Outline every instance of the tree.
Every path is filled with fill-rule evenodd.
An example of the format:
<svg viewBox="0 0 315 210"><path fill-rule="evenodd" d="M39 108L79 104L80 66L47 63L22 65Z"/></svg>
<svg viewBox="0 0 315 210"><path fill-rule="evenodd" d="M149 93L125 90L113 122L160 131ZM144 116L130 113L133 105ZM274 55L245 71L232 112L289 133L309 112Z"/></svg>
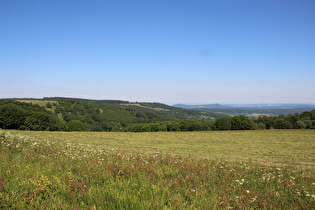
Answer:
<svg viewBox="0 0 315 210"><path fill-rule="evenodd" d="M287 121L283 119L278 119L274 121L276 122L275 123L274 128L277 129L291 129L293 127L291 123L292 122Z"/></svg>
<svg viewBox="0 0 315 210"><path fill-rule="evenodd" d="M49 101L46 105L46 108L52 108L52 105Z"/></svg>
<svg viewBox="0 0 315 210"><path fill-rule="evenodd" d="M298 121L299 121L299 115L300 114L296 113L293 115L294 114L289 114L286 116L286 120L290 121L293 125Z"/></svg>
<svg viewBox="0 0 315 210"><path fill-rule="evenodd" d="M158 127L158 131L167 131L167 125L163 123L159 123Z"/></svg>
<svg viewBox="0 0 315 210"><path fill-rule="evenodd" d="M306 128L307 129L311 129L312 127L312 120L303 120L304 124L305 122Z"/></svg>
<svg viewBox="0 0 315 210"><path fill-rule="evenodd" d="M191 121L187 120L182 120L178 123L180 123L180 130L183 131L188 131L189 126Z"/></svg>
<svg viewBox="0 0 315 210"><path fill-rule="evenodd" d="M224 117L217 119L216 124L216 128L219 130L230 130L231 128L231 119L233 118L229 117Z"/></svg>
<svg viewBox="0 0 315 210"><path fill-rule="evenodd" d="M168 122L167 123L167 130L170 131L179 131L180 129L180 124L178 122L174 121L170 121Z"/></svg>
<svg viewBox="0 0 315 210"><path fill-rule="evenodd" d="M299 129L305 129L306 128L306 124L302 121L301 120L297 121L294 125L294 128Z"/></svg>
<svg viewBox="0 0 315 210"><path fill-rule="evenodd" d="M83 123L81 121L77 120L71 120L68 124L68 131L83 131L84 129Z"/></svg>
<svg viewBox="0 0 315 210"><path fill-rule="evenodd" d="M141 129L141 132L151 132L151 128L149 124L145 124Z"/></svg>
<svg viewBox="0 0 315 210"><path fill-rule="evenodd" d="M0 107L0 128L9 129L19 129L19 127L23 125L26 117L27 116L27 112L21 107L15 104L9 103Z"/></svg>
<svg viewBox="0 0 315 210"><path fill-rule="evenodd" d="M240 115L238 116L234 116L231 121L231 129L234 130L248 130L252 129L252 124L251 120L246 116L244 115Z"/></svg>

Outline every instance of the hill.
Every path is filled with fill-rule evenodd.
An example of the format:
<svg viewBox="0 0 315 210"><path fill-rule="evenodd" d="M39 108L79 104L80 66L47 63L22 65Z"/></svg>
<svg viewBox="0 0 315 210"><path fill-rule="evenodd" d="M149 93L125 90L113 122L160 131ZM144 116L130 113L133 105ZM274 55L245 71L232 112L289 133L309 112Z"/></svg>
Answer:
<svg viewBox="0 0 315 210"><path fill-rule="evenodd" d="M294 113L301 113L305 111L310 111L315 109L315 104L287 104L281 104L231 104L223 105L219 104L197 105L193 105L177 104L173 106L205 112L225 114L230 116L243 115L250 117L254 117L266 115L269 116L286 115Z"/></svg>
<svg viewBox="0 0 315 210"><path fill-rule="evenodd" d="M86 102L99 105L112 105L131 112L152 112L156 114L161 115L165 117L165 119L183 119L202 120L200 119L211 121L221 117L226 116L225 114L216 113L212 113L207 111L191 110L184 108L166 105L166 104L159 103L153 102L155 103L143 102L133 102L118 100L95 100L87 99L73 98L51 97L46 97L42 100L49 101L55 101L59 102L61 100L73 100L82 102Z"/></svg>
<svg viewBox="0 0 315 210"><path fill-rule="evenodd" d="M151 126L153 131L166 130L191 130L198 129L205 124L208 128L210 126L209 121L213 121L217 118L225 116L221 114L213 114L196 110L190 110L174 107L159 103L132 103L127 101L113 100L95 100L72 98L64 98L54 97L56 98L31 99L23 98L11 100L0 100L0 128L31 130L52 130L75 131L140 131L149 130L142 127L147 124ZM182 126L175 120L182 120ZM195 122L199 120L203 120L206 122ZM34 110L38 112L39 114L34 114ZM10 122L7 121L12 118ZM191 120L189 122L184 120ZM54 126L50 125L52 122Z"/></svg>

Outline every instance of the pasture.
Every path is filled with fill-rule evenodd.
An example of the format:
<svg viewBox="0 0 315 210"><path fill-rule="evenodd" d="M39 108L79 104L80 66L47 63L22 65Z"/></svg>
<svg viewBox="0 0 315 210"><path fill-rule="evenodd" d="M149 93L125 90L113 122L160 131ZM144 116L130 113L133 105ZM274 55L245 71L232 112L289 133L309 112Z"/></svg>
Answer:
<svg viewBox="0 0 315 210"><path fill-rule="evenodd" d="M154 209L189 209L193 208L204 209L272 208L281 209L313 209L315 205L315 130L283 130L192 132L125 133L121 132L42 132L2 130L0 138L0 208L40 208L113 209L117 208Z"/></svg>

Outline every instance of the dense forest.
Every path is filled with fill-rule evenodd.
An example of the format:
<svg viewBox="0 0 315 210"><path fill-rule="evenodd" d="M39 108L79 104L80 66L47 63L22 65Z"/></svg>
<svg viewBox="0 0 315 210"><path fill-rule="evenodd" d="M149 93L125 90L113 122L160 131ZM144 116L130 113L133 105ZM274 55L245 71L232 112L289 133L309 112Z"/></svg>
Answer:
<svg viewBox="0 0 315 210"><path fill-rule="evenodd" d="M244 115L239 115L232 117L224 115L218 115L199 111L173 107L164 104L154 103L130 103L126 101L118 101L110 100L102 101L78 99L56 98L46 98L40 103L36 104L21 100L0 100L0 128L5 129L35 130L64 131L114 131L137 132L176 131L197 131L220 130L240 130L263 129L315 129L315 110L292 114L275 116L261 116L251 119Z"/></svg>

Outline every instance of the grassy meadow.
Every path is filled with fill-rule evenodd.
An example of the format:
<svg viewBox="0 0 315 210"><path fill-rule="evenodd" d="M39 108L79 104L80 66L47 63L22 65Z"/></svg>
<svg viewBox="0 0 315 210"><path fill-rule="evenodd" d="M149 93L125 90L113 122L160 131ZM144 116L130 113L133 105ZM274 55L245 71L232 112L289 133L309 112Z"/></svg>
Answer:
<svg viewBox="0 0 315 210"><path fill-rule="evenodd" d="M134 133L112 132L41 132L9 130L0 130L0 208L27 209L47 208L52 209L114 209L119 208L150 209L246 209L250 208L269 209L315 209L315 130L280 130L234 131Z"/></svg>

